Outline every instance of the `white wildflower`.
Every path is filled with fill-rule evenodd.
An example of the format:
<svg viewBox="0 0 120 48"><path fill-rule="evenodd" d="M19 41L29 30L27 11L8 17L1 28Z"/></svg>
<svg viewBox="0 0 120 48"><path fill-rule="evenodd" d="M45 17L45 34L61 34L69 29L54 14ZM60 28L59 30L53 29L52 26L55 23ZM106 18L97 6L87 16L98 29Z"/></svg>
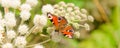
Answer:
<svg viewBox="0 0 120 48"><path fill-rule="evenodd" d="M0 26L4 27L5 25L5 20L4 19L0 19Z"/></svg>
<svg viewBox="0 0 120 48"><path fill-rule="evenodd" d="M31 5L32 6L36 6L38 2L38 0L26 0L26 3Z"/></svg>
<svg viewBox="0 0 120 48"><path fill-rule="evenodd" d="M43 15L39 16L41 15L35 15L34 20L34 24L36 25L45 26L47 23L47 17Z"/></svg>
<svg viewBox="0 0 120 48"><path fill-rule="evenodd" d="M87 10L85 9L81 9L81 11L83 14L87 14Z"/></svg>
<svg viewBox="0 0 120 48"><path fill-rule="evenodd" d="M40 21L39 19L41 27L46 25L47 23L47 17L45 15L41 15L40 17Z"/></svg>
<svg viewBox="0 0 120 48"><path fill-rule="evenodd" d="M71 16L70 18L67 14L65 17L67 19L68 23L69 23L73 22L71 20Z"/></svg>
<svg viewBox="0 0 120 48"><path fill-rule="evenodd" d="M61 14L64 14L64 16L66 12L67 11L63 10L62 9Z"/></svg>
<svg viewBox="0 0 120 48"><path fill-rule="evenodd" d="M78 23L74 23L72 24L75 29L79 29L80 25Z"/></svg>
<svg viewBox="0 0 120 48"><path fill-rule="evenodd" d="M35 25L39 25L40 24L39 19L40 21L40 15L35 15L34 20L35 21L33 21Z"/></svg>
<svg viewBox="0 0 120 48"><path fill-rule="evenodd" d="M59 5L57 4L53 6L55 9L59 8Z"/></svg>
<svg viewBox="0 0 120 48"><path fill-rule="evenodd" d="M10 0L1 0L1 5L4 7L9 8L10 6Z"/></svg>
<svg viewBox="0 0 120 48"><path fill-rule="evenodd" d="M93 17L88 15L87 10L86 9L81 9L78 6L76 6L73 3L67 3L67 4L65 2L62 1L62 2L59 2L59 3L54 5L54 13L53 14L57 15L57 16L64 16L66 19L68 23L68 24L74 25L73 26L76 30L79 30L80 29L80 27L84 27L86 30L90 30L90 27L89 24L87 24L88 21L93 22L94 21L94 18ZM83 23L86 23L86 24L82 25ZM48 31L49 31L49 28L48 28ZM79 36L78 34L77 36ZM76 34L77 34L77 31ZM79 33L78 33L79 34Z"/></svg>
<svg viewBox="0 0 120 48"><path fill-rule="evenodd" d="M0 44L2 42L3 38L4 38L2 33L0 33Z"/></svg>
<svg viewBox="0 0 120 48"><path fill-rule="evenodd" d="M23 21L25 21L29 19L31 14L30 13L29 11L21 11L20 16L21 17Z"/></svg>
<svg viewBox="0 0 120 48"><path fill-rule="evenodd" d="M24 48L27 43L26 38L23 36L18 36L15 40L15 46L16 46L20 48Z"/></svg>
<svg viewBox="0 0 120 48"><path fill-rule="evenodd" d="M5 20L14 19L15 18L15 14L13 12L9 12L7 13L6 13L4 17L5 17Z"/></svg>
<svg viewBox="0 0 120 48"><path fill-rule="evenodd" d="M3 44L2 47L3 48L13 48L13 45L10 43L5 43L7 44Z"/></svg>
<svg viewBox="0 0 120 48"><path fill-rule="evenodd" d="M89 14L88 19L89 21L94 22L94 18L90 15Z"/></svg>
<svg viewBox="0 0 120 48"><path fill-rule="evenodd" d="M78 31L77 30L74 34L76 38L80 38L80 32Z"/></svg>
<svg viewBox="0 0 120 48"><path fill-rule="evenodd" d="M27 33L29 28L28 27L27 25L23 24L24 25L20 25L18 29L18 32L23 35L23 34Z"/></svg>
<svg viewBox="0 0 120 48"><path fill-rule="evenodd" d="M28 4L22 4L20 7L21 11L30 11L31 10L31 6Z"/></svg>
<svg viewBox="0 0 120 48"><path fill-rule="evenodd" d="M46 6L45 4L42 8L42 12L45 16L47 13L48 12L49 12L53 13L54 11L54 9L52 5L48 4Z"/></svg>
<svg viewBox="0 0 120 48"><path fill-rule="evenodd" d="M20 0L10 0L10 7L15 8L15 9L19 7L21 3Z"/></svg>
<svg viewBox="0 0 120 48"><path fill-rule="evenodd" d="M44 48L44 46L42 45L35 45L34 48Z"/></svg>
<svg viewBox="0 0 120 48"><path fill-rule="evenodd" d="M74 12L77 16L78 15L82 13L78 10L74 10Z"/></svg>
<svg viewBox="0 0 120 48"><path fill-rule="evenodd" d="M60 12L61 11L65 9L63 7L59 7Z"/></svg>
<svg viewBox="0 0 120 48"><path fill-rule="evenodd" d="M60 10L56 9L54 9L54 13L56 14L60 14L61 13Z"/></svg>
<svg viewBox="0 0 120 48"><path fill-rule="evenodd" d="M2 6L8 8L10 7L14 8L18 8L20 5L20 0L1 0L1 2Z"/></svg>
<svg viewBox="0 0 120 48"><path fill-rule="evenodd" d="M11 39L15 38L16 34L13 30L9 30L11 31L7 31L7 36L10 40Z"/></svg>
<svg viewBox="0 0 120 48"><path fill-rule="evenodd" d="M70 12L69 14L74 17L75 16L76 16L74 12Z"/></svg>
<svg viewBox="0 0 120 48"><path fill-rule="evenodd" d="M76 6L72 3L68 3L67 6L69 7L73 7Z"/></svg>
<svg viewBox="0 0 120 48"><path fill-rule="evenodd" d="M10 20L6 20L5 25L10 28L12 28L16 26L16 20L14 19L8 19Z"/></svg>
<svg viewBox="0 0 120 48"><path fill-rule="evenodd" d="M64 5L66 5L64 1L60 1L62 2L59 2L59 5L64 7Z"/></svg>
<svg viewBox="0 0 120 48"><path fill-rule="evenodd" d="M74 15L73 17L72 15L69 20L74 21L75 19Z"/></svg>
<svg viewBox="0 0 120 48"><path fill-rule="evenodd" d="M52 31L51 36L52 41L56 42L60 42L62 39L62 34L58 32Z"/></svg>
<svg viewBox="0 0 120 48"><path fill-rule="evenodd" d="M86 21L87 19L87 15L85 14L81 14L80 16L82 20L82 21Z"/></svg>
<svg viewBox="0 0 120 48"><path fill-rule="evenodd" d="M9 12L5 14L5 25L10 28L13 28L16 24L15 14L11 12Z"/></svg>
<svg viewBox="0 0 120 48"><path fill-rule="evenodd" d="M85 23L84 26L86 30L90 30L90 28L89 24Z"/></svg>
<svg viewBox="0 0 120 48"><path fill-rule="evenodd" d="M72 7L68 7L67 10L68 12L72 12L73 8Z"/></svg>
<svg viewBox="0 0 120 48"><path fill-rule="evenodd" d="M4 27L2 26L0 26L0 33L4 33L5 31Z"/></svg>
<svg viewBox="0 0 120 48"><path fill-rule="evenodd" d="M81 17L76 15L75 18L75 19L80 21L81 19Z"/></svg>
<svg viewBox="0 0 120 48"><path fill-rule="evenodd" d="M76 6L75 5L74 10L78 10L79 12L80 8Z"/></svg>

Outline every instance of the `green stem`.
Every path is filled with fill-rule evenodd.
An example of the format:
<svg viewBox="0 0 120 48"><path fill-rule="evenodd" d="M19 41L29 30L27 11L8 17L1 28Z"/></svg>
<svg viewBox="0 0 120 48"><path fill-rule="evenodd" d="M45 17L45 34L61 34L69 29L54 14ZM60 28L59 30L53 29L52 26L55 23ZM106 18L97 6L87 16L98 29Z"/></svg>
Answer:
<svg viewBox="0 0 120 48"><path fill-rule="evenodd" d="M43 44L50 41L52 39L48 39L48 40L35 44L27 46L25 47L31 47L36 45Z"/></svg>
<svg viewBox="0 0 120 48"><path fill-rule="evenodd" d="M33 31L37 26L36 25L32 27L25 36L26 37L28 37Z"/></svg>

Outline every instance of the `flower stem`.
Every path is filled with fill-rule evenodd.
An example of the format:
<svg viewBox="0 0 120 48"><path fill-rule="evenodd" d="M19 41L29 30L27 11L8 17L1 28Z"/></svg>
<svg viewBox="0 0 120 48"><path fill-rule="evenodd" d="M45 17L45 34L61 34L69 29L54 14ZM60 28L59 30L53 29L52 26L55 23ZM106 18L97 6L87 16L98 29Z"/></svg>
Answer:
<svg viewBox="0 0 120 48"><path fill-rule="evenodd" d="M37 26L36 25L32 27L25 36L25 37L29 36L32 32Z"/></svg>
<svg viewBox="0 0 120 48"><path fill-rule="evenodd" d="M39 44L43 44L50 41L52 39L48 39L48 40L35 44L27 46L25 47L31 47Z"/></svg>
<svg viewBox="0 0 120 48"><path fill-rule="evenodd" d="M85 26L80 24L80 25L78 26L83 27Z"/></svg>
<svg viewBox="0 0 120 48"><path fill-rule="evenodd" d="M4 10L5 14L9 12L9 9L6 7L4 7Z"/></svg>
<svg viewBox="0 0 120 48"><path fill-rule="evenodd" d="M25 21L21 20L20 24L21 26L24 22Z"/></svg>
<svg viewBox="0 0 120 48"><path fill-rule="evenodd" d="M103 20L104 21L108 23L110 22L108 16L107 16L105 11L101 4L100 4L99 0L93 0L93 1L97 7L99 11L101 14L101 16Z"/></svg>

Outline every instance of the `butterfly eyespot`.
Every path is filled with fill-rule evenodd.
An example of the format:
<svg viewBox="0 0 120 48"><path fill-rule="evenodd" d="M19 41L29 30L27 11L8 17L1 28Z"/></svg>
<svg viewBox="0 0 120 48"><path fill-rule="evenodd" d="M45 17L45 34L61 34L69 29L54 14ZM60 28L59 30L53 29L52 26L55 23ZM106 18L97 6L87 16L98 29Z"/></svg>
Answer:
<svg viewBox="0 0 120 48"><path fill-rule="evenodd" d="M61 17L59 17L58 20L61 20Z"/></svg>
<svg viewBox="0 0 120 48"><path fill-rule="evenodd" d="M62 17L58 17L58 21L59 23L62 19Z"/></svg>
<svg viewBox="0 0 120 48"><path fill-rule="evenodd" d="M48 18L51 18L51 16L48 16Z"/></svg>
<svg viewBox="0 0 120 48"><path fill-rule="evenodd" d="M48 18L51 19L53 18L51 14L47 14Z"/></svg>

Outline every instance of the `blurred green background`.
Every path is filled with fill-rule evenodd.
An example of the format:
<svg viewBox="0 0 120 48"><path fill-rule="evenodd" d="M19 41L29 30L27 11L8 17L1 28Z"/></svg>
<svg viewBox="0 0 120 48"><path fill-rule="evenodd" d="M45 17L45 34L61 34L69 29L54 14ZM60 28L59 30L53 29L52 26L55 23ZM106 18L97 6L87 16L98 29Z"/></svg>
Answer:
<svg viewBox="0 0 120 48"><path fill-rule="evenodd" d="M48 4L53 4L53 5L61 1L64 1L66 3L74 3L75 5L80 7L81 8L85 8L88 12L90 14L95 18L95 20L92 26L93 28L90 32L86 32L88 33L82 36L84 37L81 39L66 39L65 44L53 42L51 41L47 43L43 44L46 48L120 48L120 0L38 0L39 2L37 6L32 9L31 13L32 15L29 21L25 22L28 23L31 28L33 24L32 21L35 14L41 14L41 9L43 5ZM37 43L37 41L40 42L45 40L48 38L44 38L44 37L40 39L36 39L39 38L40 37L36 35L38 34L34 34L30 36L34 38L31 38L31 39L35 38ZM19 16L19 12L20 11L16 10L17 13L15 14ZM34 42L30 41L28 42L35 43L36 42ZM22 0L23 3L26 0ZM0 9L2 9L4 8L0 7ZM82 34L82 33L83 32L79 33ZM0 10L2 11L4 10Z"/></svg>

